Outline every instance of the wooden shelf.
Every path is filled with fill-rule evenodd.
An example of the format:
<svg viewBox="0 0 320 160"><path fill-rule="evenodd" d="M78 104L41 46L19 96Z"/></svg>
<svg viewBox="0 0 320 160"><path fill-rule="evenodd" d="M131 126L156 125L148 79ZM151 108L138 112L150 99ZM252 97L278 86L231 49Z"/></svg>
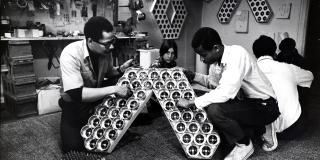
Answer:
<svg viewBox="0 0 320 160"><path fill-rule="evenodd" d="M1 41L43 41L46 40L44 41L54 40L52 41L57 40L80 40L86 38L83 36L77 36L73 37L30 37L18 38L14 37L10 38L1 37ZM134 39L145 38L148 36L117 36L118 39Z"/></svg>
<svg viewBox="0 0 320 160"><path fill-rule="evenodd" d="M17 38L15 37L11 38L7 38L1 37L1 41L24 41L29 40L27 41L32 41L41 40L39 41L46 40L79 40L84 39L84 36L78 36L74 37L33 37Z"/></svg>

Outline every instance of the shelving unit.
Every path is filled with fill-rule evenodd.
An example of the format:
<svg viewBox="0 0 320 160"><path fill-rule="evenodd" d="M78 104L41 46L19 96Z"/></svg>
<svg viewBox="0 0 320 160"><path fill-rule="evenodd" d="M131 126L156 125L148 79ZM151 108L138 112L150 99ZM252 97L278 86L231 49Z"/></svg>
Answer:
<svg viewBox="0 0 320 160"><path fill-rule="evenodd" d="M73 37L29 37L19 38L15 37L9 38L1 37L0 44L1 42L1 55L3 60L1 70L1 81L7 83L1 83L1 85L7 85L0 88L4 89L1 93L1 103L14 103L14 98L9 99L9 93L15 93L16 90L24 87L33 88L35 91L35 82L37 78L36 73L38 73L34 67L33 63L35 55L44 54L46 58L48 53L33 53L34 49L31 47L36 47L43 46L42 42L50 42L49 45L56 45L56 41L61 41L57 45L61 44L66 45L70 42L86 39L84 36L75 36ZM142 45L147 41L148 36L123 36L120 34L116 34L118 40L118 44L116 52L114 59L114 65L116 66L123 63L128 59L133 57L136 53L136 49ZM28 74L32 72L32 76L34 79L33 83L23 84L23 82L16 83L10 82L17 78L7 78L8 74L16 73L20 75L14 77L18 77L26 73L25 70L27 68ZM13 111L11 107L15 105L14 104L6 105L8 110L10 110L14 112L19 111L23 112L26 110L14 110ZM37 113L37 101L32 101L34 104L34 112L28 112L31 113ZM29 115L24 113L14 113L19 117ZM34 90L32 98L38 98L36 93ZM13 65L13 63L16 64L16 62L22 65ZM23 104L16 104L23 107ZM23 79L24 78L29 78L24 75ZM30 93L25 95L31 95ZM3 76L6 75L6 78ZM41 43L39 46L39 42Z"/></svg>

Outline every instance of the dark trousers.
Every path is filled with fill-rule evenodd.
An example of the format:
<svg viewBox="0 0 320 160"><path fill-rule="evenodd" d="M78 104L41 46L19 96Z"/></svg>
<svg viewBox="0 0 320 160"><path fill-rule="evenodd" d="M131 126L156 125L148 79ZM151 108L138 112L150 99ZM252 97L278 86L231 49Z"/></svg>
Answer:
<svg viewBox="0 0 320 160"><path fill-rule="evenodd" d="M222 135L226 140L231 145L242 139L247 136L244 129L252 128L252 129L264 127L265 125L269 124L275 120L280 114L279 109L277 103L273 98L266 99L268 100L252 99L239 100L237 99L228 101L224 103L218 103L209 105L206 109L207 113L209 119Z"/></svg>
<svg viewBox="0 0 320 160"><path fill-rule="evenodd" d="M309 116L307 111L309 94L309 88L303 87L298 86L299 99L301 107L302 112L298 120L288 128L283 131L282 132L277 134L277 135L279 139L290 140L294 139L304 134L308 128Z"/></svg>
<svg viewBox="0 0 320 160"><path fill-rule="evenodd" d="M62 151L65 153L71 151L81 151L85 150L84 146L84 142L83 139L80 134L80 131L83 126L86 125L89 118L92 114L93 110L89 108L88 109L79 109L82 108L81 103L71 102L67 102L66 102L63 98L59 99L59 104L62 109L61 119L60 126L60 134L62 142Z"/></svg>

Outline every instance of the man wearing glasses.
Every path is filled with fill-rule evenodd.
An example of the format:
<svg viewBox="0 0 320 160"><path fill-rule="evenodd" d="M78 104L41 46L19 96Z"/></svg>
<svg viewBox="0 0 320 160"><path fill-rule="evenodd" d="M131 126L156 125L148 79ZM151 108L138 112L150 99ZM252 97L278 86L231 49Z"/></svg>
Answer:
<svg viewBox="0 0 320 160"><path fill-rule="evenodd" d="M132 65L133 59L129 60L120 66L116 67L113 66L112 49L113 51L116 38L113 32L113 26L105 17L91 17L84 27L85 40L74 42L65 47L62 52L60 57L61 73L64 92L61 96L59 103L62 110L60 130L62 142L62 149L64 153L73 150L84 150L84 145L83 140L80 134L81 127L85 125L88 119L93 113L95 106L100 103L105 96L115 94L121 97L125 97L130 96L130 89L122 86L115 86L113 82L117 81L114 77L120 77L124 70Z"/></svg>

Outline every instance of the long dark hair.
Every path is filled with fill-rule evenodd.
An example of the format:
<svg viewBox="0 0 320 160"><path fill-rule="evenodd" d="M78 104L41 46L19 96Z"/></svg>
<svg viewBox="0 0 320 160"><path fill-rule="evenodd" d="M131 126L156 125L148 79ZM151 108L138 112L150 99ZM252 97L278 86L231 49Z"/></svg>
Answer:
<svg viewBox="0 0 320 160"><path fill-rule="evenodd" d="M175 60L177 57L178 50L176 42L172 39L165 39L162 44L160 48L160 54L161 58L165 53L167 53L170 48L173 48L174 52L173 54L175 55Z"/></svg>

